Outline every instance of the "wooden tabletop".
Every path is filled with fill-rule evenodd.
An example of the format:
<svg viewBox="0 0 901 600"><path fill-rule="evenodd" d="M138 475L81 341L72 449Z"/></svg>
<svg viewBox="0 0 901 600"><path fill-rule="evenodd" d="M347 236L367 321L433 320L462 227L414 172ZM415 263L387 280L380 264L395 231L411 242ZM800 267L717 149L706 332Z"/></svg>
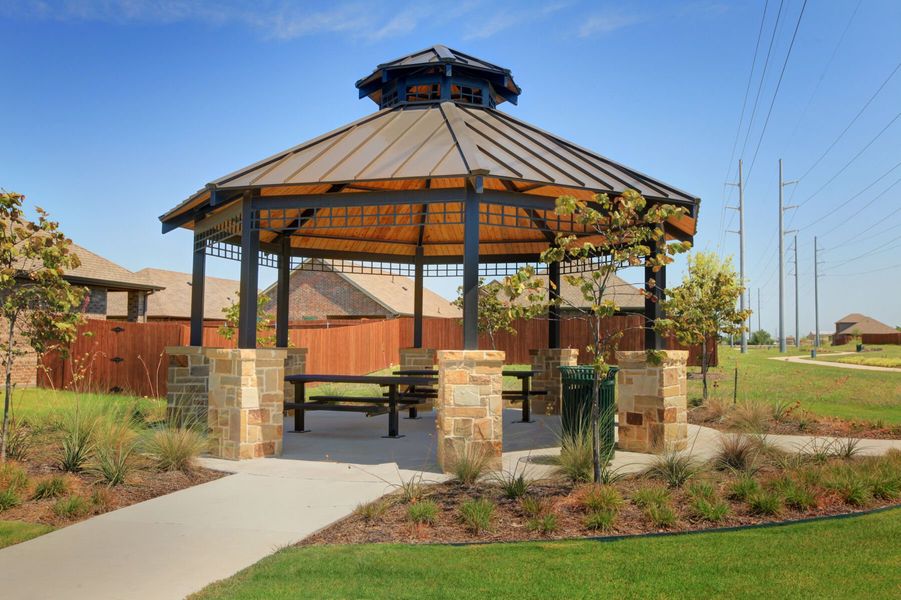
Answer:
<svg viewBox="0 0 901 600"><path fill-rule="evenodd" d="M438 371L433 369L401 369L393 372L397 375L404 376L420 376L433 377L437 376ZM530 370L509 370L502 370L502 375L507 376L516 377L520 379L528 377L532 377L538 373L538 371Z"/></svg>
<svg viewBox="0 0 901 600"><path fill-rule="evenodd" d="M374 384L382 386L401 385L429 385L434 382L433 378L418 376L394 375L346 375L324 374L299 374L285 376L285 382L296 383L309 383L313 382L334 383L355 383Z"/></svg>

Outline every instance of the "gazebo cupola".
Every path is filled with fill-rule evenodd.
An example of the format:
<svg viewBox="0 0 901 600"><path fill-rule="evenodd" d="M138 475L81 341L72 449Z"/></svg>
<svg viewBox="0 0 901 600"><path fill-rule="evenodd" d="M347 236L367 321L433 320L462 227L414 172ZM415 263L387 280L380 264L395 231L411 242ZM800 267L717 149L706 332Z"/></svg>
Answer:
<svg viewBox="0 0 901 600"><path fill-rule="evenodd" d="M361 98L368 97L382 109L403 105L423 103L451 102L493 108L506 101L516 104L521 90L515 83L509 70L446 47L442 45L437 45L421 51L380 65L369 75L356 83Z"/></svg>

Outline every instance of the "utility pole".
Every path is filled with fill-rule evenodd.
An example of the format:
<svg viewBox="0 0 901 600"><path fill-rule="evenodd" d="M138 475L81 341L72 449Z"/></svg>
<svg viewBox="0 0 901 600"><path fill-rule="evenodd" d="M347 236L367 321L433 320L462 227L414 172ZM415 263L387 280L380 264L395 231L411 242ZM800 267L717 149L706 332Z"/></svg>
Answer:
<svg viewBox="0 0 901 600"><path fill-rule="evenodd" d="M780 158L778 162L779 178L779 184L778 197L779 201L778 216L778 254L779 298L779 321L778 325L779 347L781 353L786 352L786 341L784 323L784 263L785 259L784 246L784 237L787 232L784 229L784 215L785 211L796 207L792 206L784 206L783 197L783 188L796 182L785 182L783 179L783 162Z"/></svg>
<svg viewBox="0 0 901 600"><path fill-rule="evenodd" d="M758 288L757 302L758 308L757 312L758 316L758 330L761 330L761 295L760 288Z"/></svg>
<svg viewBox="0 0 901 600"><path fill-rule="evenodd" d="M731 232L739 234L739 270L741 285L745 286L745 273L744 266L745 250L744 206L743 197L744 188L743 179L743 161L739 158L738 169L738 182L735 184L730 184L738 187L739 195L739 202L738 207L727 207L738 211L739 217L739 229ZM743 328L740 339L741 353L747 353L747 333ZM740 294L739 307L741 311L745 311L745 299L744 294Z"/></svg>
<svg viewBox="0 0 901 600"><path fill-rule="evenodd" d="M794 255L794 269L795 291L795 344L796 348L800 348L799 325L799 289L798 284L799 280L798 265L798 252L797 235L794 235L793 241Z"/></svg>
<svg viewBox="0 0 901 600"><path fill-rule="evenodd" d="M817 237L814 235L814 293L815 315L814 351L814 358L820 345L819 319L818 304L818 265L820 264L818 260L818 246Z"/></svg>

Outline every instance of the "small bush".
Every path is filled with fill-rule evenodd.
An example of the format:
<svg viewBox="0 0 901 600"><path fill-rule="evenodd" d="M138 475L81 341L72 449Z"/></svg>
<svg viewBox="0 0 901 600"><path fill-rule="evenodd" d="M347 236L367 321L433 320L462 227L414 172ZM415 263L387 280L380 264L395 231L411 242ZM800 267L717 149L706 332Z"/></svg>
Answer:
<svg viewBox="0 0 901 600"><path fill-rule="evenodd" d="M145 441L144 450L156 468L161 471L190 471L194 466L197 457L207 449L207 440L204 434L197 428L185 427L177 427L171 424L152 431Z"/></svg>
<svg viewBox="0 0 901 600"><path fill-rule="evenodd" d="M480 448L479 446L467 444L462 451L458 453L453 462L451 469L454 481L462 485L473 485L487 472L489 457L488 453Z"/></svg>
<svg viewBox="0 0 901 600"><path fill-rule="evenodd" d="M869 502L872 498L871 489L869 483L865 477L853 471L848 471L839 477L830 481L827 486L839 493L845 503L855 506L862 506Z"/></svg>
<svg viewBox="0 0 901 600"><path fill-rule="evenodd" d="M868 478L870 485L870 490L873 497L882 500L894 500L901 497L901 468L893 468L890 463L883 459L875 462L869 471Z"/></svg>
<svg viewBox="0 0 901 600"><path fill-rule="evenodd" d="M114 505L114 498L110 488L103 486L98 486L93 489L91 494L90 501L91 506L98 511L103 512L111 509Z"/></svg>
<svg viewBox="0 0 901 600"><path fill-rule="evenodd" d="M556 458L556 471L558 475L575 484L591 482L593 478L593 466L592 439L589 431L576 431L564 436L560 439L561 445L560 453Z"/></svg>
<svg viewBox="0 0 901 600"><path fill-rule="evenodd" d="M552 513L548 513L541 516L528 519L527 528L530 531L537 532L543 535L548 535L553 533L558 529L557 516Z"/></svg>
<svg viewBox="0 0 901 600"><path fill-rule="evenodd" d="M676 514L672 507L667 504L653 504L644 508L644 513L654 526L660 528L666 528L675 524L677 520Z"/></svg>
<svg viewBox="0 0 901 600"><path fill-rule="evenodd" d="M767 430L772 415L771 406L762 402L752 401L745 401L734 406L729 415L729 421L732 426L739 430L750 433L759 433Z"/></svg>
<svg viewBox="0 0 901 600"><path fill-rule="evenodd" d="M618 512L624 503L621 495L615 488L607 486L599 486L595 485L590 488L583 499L582 504L588 512L607 511L614 512Z"/></svg>
<svg viewBox="0 0 901 600"><path fill-rule="evenodd" d="M615 523L617 517L617 513L609 510L597 510L589 513L584 520L584 524L586 528L591 530L608 531L612 529Z"/></svg>
<svg viewBox="0 0 901 600"><path fill-rule="evenodd" d="M496 475L496 479L501 489L503 496L508 499L513 500L524 497L528 492L531 486L531 481L527 479L524 472L505 472Z"/></svg>
<svg viewBox="0 0 901 600"><path fill-rule="evenodd" d="M751 510L754 514L766 516L776 515L780 513L782 509L783 503L781 496L776 492L764 490L760 490L748 497L748 502Z"/></svg>
<svg viewBox="0 0 901 600"><path fill-rule="evenodd" d="M38 500L52 498L58 498L69 492L69 486L67 481L64 477L58 476L52 476L38 482L32 495L32 499Z"/></svg>
<svg viewBox="0 0 901 600"><path fill-rule="evenodd" d="M17 492L17 490L12 488L7 488L7 489L0 491L0 512L13 508L21 504L21 499Z"/></svg>
<svg viewBox="0 0 901 600"><path fill-rule="evenodd" d="M647 477L660 480L673 489L680 487L700 472L700 468L691 455L673 450L667 450L655 457L654 462L642 473Z"/></svg>
<svg viewBox="0 0 901 600"><path fill-rule="evenodd" d="M757 480L750 476L742 475L729 486L729 496L734 499L742 501L747 501L761 490L760 485Z"/></svg>
<svg viewBox="0 0 901 600"><path fill-rule="evenodd" d="M438 505L433 500L423 500L409 505L407 511L407 518L414 523L419 524L434 525L437 521L439 509Z"/></svg>
<svg viewBox="0 0 901 600"><path fill-rule="evenodd" d="M105 440L96 446L94 462L91 468L92 472L100 476L105 483L112 487L124 483L132 468L132 456L136 446L135 438L133 436L115 440Z"/></svg>
<svg viewBox="0 0 901 600"><path fill-rule="evenodd" d="M87 417L76 412L63 423L62 452L59 463L62 470L75 473L83 471L94 450L94 430L97 422L97 418Z"/></svg>
<svg viewBox="0 0 901 600"><path fill-rule="evenodd" d="M528 517L536 517L549 511L550 507L548 503L534 496L524 496L520 502L520 506L523 513Z"/></svg>
<svg viewBox="0 0 901 600"><path fill-rule="evenodd" d="M716 497L716 490L713 484L708 481L697 481L689 484L688 489L688 494L693 498L701 498L709 500Z"/></svg>
<svg viewBox="0 0 901 600"><path fill-rule="evenodd" d="M29 482L28 475L24 468L13 462L7 462L5 463L0 463L0 491L11 490L15 492L21 491L27 487Z"/></svg>
<svg viewBox="0 0 901 600"><path fill-rule="evenodd" d="M665 488L657 486L645 486L637 490L632 494L631 499L634 504L640 508L646 508L653 505L660 505L668 503L670 499L670 492Z"/></svg>
<svg viewBox="0 0 901 600"><path fill-rule="evenodd" d="M813 490L809 487L795 482L788 485L782 491L786 506L797 510L804 511L809 510L817 506L817 497Z"/></svg>
<svg viewBox="0 0 901 600"><path fill-rule="evenodd" d="M729 505L725 502L717 498L710 498L697 496L691 499L690 504L690 512L696 518L716 523L722 522L730 511Z"/></svg>
<svg viewBox="0 0 901 600"><path fill-rule="evenodd" d="M21 422L16 419L10 419L7 426L6 451L6 456L8 460L19 461L24 461L30 451L33 437L31 428L25 422Z"/></svg>
<svg viewBox="0 0 901 600"><path fill-rule="evenodd" d="M354 511L355 514L363 518L365 521L370 522L376 521L384 515L390 506L390 503L382 499L378 499L371 502L358 504Z"/></svg>
<svg viewBox="0 0 901 600"><path fill-rule="evenodd" d="M425 492L425 488L422 483L422 472L413 474L409 480L404 481L403 478L400 486L401 496L403 503L412 503L420 501L424 496Z"/></svg>
<svg viewBox="0 0 901 600"><path fill-rule="evenodd" d="M490 530L492 518L493 518L495 507L494 503L487 499L480 499L476 500L468 500L462 503L460 507L460 516L462 521L472 533L477 534Z"/></svg>
<svg viewBox="0 0 901 600"><path fill-rule="evenodd" d="M89 505L82 496L72 495L60 499L54 504L53 511L56 515L62 518L74 518L82 516L89 512Z"/></svg>
<svg viewBox="0 0 901 600"><path fill-rule="evenodd" d="M720 438L720 446L713 461L714 467L718 469L745 472L751 472L755 470L759 448L755 440L745 435L725 435Z"/></svg>

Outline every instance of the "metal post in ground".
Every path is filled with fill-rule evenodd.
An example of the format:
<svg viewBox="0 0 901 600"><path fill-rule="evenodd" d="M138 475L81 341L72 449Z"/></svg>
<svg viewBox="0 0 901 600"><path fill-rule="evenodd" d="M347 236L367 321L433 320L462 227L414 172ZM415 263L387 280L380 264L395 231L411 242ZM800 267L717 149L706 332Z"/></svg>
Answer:
<svg viewBox="0 0 901 600"><path fill-rule="evenodd" d="M739 234L739 268L741 285L745 286L744 254L745 242L743 191L744 193L743 176L743 162L739 158L738 173L738 182L730 185L737 185L739 192L739 202L738 207L727 207L738 211L739 217L739 230L730 232ZM740 340L741 353L747 353L747 332L743 329L741 333ZM745 299L744 294L740 294L739 307L741 311L745 311Z"/></svg>

